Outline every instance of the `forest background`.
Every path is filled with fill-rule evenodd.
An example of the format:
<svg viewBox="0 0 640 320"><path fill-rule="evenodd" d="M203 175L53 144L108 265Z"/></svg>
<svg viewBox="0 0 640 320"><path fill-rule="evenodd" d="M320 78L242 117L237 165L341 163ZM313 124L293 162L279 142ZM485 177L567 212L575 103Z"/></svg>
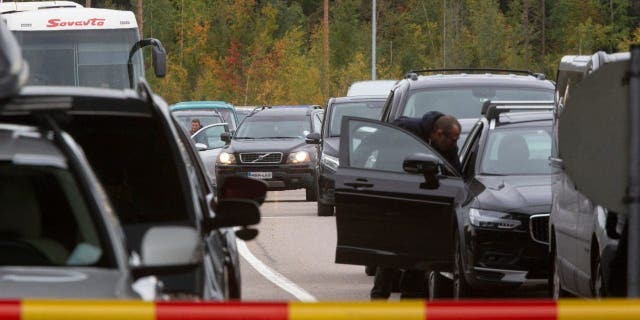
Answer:
<svg viewBox="0 0 640 320"><path fill-rule="evenodd" d="M371 79L371 46L372 0L329 0L329 73L324 73L323 20L323 0L143 0L143 32L145 37L155 37L162 41L168 52L167 76L162 79L147 77L153 88L170 103L189 100L223 100L236 105L325 104L329 97L345 95L349 84L355 81ZM552 80L555 76L558 62L563 55L591 54L598 50L609 52L627 51L630 44L640 42L640 0L377 0L377 16L376 79L398 79L412 69L469 67L524 69L544 73ZM92 6L136 11L137 0L92 0Z"/></svg>

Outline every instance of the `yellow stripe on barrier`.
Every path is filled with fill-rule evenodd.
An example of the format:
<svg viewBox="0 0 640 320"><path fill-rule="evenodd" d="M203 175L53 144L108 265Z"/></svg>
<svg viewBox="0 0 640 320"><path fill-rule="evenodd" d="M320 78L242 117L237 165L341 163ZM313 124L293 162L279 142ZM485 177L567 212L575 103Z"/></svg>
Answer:
<svg viewBox="0 0 640 320"><path fill-rule="evenodd" d="M110 301L75 301L53 300L23 300L21 310L22 315L20 320L72 320L76 319L89 320L122 320L126 319L145 320L155 320L156 316L155 311L155 304L151 302L129 301L120 301L116 300Z"/></svg>
<svg viewBox="0 0 640 320"><path fill-rule="evenodd" d="M565 299L558 301L557 308L558 315L556 319L561 320L636 320L640 319L640 301L636 300L615 299L599 300L594 300Z"/></svg>
<svg viewBox="0 0 640 320"><path fill-rule="evenodd" d="M361 319L379 320L392 319L415 320L422 320L426 319L426 305L424 301L402 302L372 302L350 303L289 303L289 320L306 320L327 319L338 320Z"/></svg>

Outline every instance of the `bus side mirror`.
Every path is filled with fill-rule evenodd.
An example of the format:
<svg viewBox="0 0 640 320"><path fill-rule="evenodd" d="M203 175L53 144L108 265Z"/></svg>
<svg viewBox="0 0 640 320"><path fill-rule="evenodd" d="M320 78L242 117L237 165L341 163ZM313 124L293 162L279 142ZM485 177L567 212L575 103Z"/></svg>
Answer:
<svg viewBox="0 0 640 320"><path fill-rule="evenodd" d="M156 39L152 39L154 43L153 42L152 57L152 61L154 69L155 76L160 78L165 77L166 73L166 51L160 41Z"/></svg>

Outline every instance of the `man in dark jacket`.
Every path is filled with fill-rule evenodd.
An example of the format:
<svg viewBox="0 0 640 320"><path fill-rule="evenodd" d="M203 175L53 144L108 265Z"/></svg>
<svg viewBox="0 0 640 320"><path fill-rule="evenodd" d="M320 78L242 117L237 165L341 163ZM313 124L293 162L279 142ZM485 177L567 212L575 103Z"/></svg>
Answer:
<svg viewBox="0 0 640 320"><path fill-rule="evenodd" d="M461 130L461 125L454 116L446 115L436 111L432 111L427 113L421 118L400 117L392 123L416 135L433 147L437 151L460 173L461 168L458 153L457 142L460 136Z"/></svg>
<svg viewBox="0 0 640 320"><path fill-rule="evenodd" d="M422 139L431 146L459 172L461 171L461 165L459 160L457 142L460 136L461 130L461 126L455 117L449 115L445 115L437 111L433 111L426 114L421 118L400 117L392 123L412 133ZM400 282L401 298L426 298L426 272L422 270L404 270L402 274ZM395 269L378 267L376 271L374 282L374 286L371 291L371 299L388 299L392 290L394 279L394 273L399 272Z"/></svg>

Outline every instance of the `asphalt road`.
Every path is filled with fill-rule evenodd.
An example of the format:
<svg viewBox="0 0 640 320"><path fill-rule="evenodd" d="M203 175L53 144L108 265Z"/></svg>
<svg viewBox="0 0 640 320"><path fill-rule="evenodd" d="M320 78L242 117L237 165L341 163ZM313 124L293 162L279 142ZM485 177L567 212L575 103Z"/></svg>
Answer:
<svg viewBox="0 0 640 320"><path fill-rule="evenodd" d="M336 239L335 217L318 217L316 213L316 202L305 202L304 190L281 192L270 192L266 201L261 208L262 218L258 228L260 232L257 238L246 243L248 251L241 252L242 290L243 299L250 301L305 301L368 300L373 278L364 275L364 267L360 266L334 264ZM526 285L514 292L509 293L507 297L543 298L546 288L543 282L534 282ZM391 299L398 299L398 294L393 294Z"/></svg>

